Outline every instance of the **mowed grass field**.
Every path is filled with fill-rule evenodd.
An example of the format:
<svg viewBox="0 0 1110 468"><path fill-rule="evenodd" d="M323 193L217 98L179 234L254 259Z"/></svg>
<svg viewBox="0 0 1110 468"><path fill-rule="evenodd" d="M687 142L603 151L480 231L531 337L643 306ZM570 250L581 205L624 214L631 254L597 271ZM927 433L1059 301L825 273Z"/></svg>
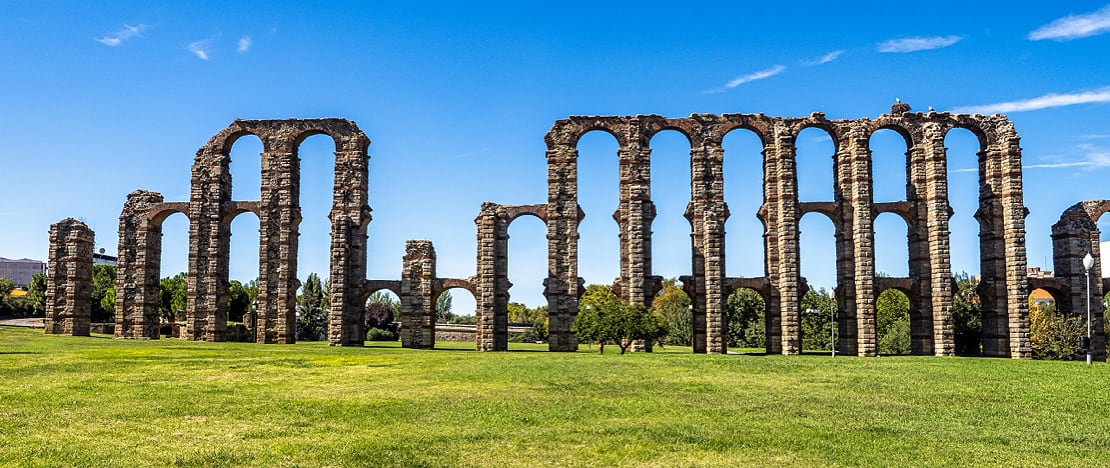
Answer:
<svg viewBox="0 0 1110 468"><path fill-rule="evenodd" d="M119 341L105 336L75 337L44 336L40 330L0 327L0 466L770 466L868 465L873 466L1110 466L1110 365L972 358L697 355L673 346L652 354L617 355L615 346L602 356L584 346L580 353L545 353L543 345L514 345L513 352L477 353L471 343L447 343L439 350L406 350L393 345L343 349L309 342L289 346L179 341Z"/></svg>

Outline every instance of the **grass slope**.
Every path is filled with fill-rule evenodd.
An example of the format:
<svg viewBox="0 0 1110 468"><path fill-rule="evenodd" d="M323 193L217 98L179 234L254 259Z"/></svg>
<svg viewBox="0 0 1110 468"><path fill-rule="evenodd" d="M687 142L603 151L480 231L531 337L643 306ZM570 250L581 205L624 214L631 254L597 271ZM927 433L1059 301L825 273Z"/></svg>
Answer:
<svg viewBox="0 0 1110 468"><path fill-rule="evenodd" d="M674 347L653 354L537 353L542 347L514 344L518 352L482 353L465 350L473 345L455 342L453 350L418 351L390 347L338 348L310 342L289 346L178 341L120 341L101 336L86 338L43 336L41 331L0 327L0 466L354 466L643 465L663 466L826 465L1110 465L1110 365L960 358L694 355Z"/></svg>

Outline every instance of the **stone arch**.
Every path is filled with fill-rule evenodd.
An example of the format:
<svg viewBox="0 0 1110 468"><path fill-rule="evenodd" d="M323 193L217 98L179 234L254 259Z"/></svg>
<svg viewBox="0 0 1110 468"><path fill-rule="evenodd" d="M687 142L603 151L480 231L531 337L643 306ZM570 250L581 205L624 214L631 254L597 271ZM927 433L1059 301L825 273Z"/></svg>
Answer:
<svg viewBox="0 0 1110 468"><path fill-rule="evenodd" d="M368 298L376 292L384 290L390 291L399 298L401 297L401 282L396 280L366 280L360 290L360 299L364 304Z"/></svg>
<svg viewBox="0 0 1110 468"><path fill-rule="evenodd" d="M1101 233L1097 223L1101 216L1110 211L1110 200L1089 200L1077 203L1064 211L1057 223L1052 226L1053 252L1055 278L1061 284L1059 289L1068 293L1056 299L1057 311L1085 315L1088 301L1091 309L1092 347L1096 360L1106 361L1105 310L1102 298L1107 290L1107 281L1101 278L1102 264L1100 244ZM1083 258L1089 253L1095 261L1090 271L1086 271L1083 266ZM1030 291L1035 280L1031 278Z"/></svg>

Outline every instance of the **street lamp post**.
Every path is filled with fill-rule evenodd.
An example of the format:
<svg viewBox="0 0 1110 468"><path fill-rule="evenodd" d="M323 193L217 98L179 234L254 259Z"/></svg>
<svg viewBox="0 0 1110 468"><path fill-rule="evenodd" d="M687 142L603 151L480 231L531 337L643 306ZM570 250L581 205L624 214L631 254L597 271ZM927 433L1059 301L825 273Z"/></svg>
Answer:
<svg viewBox="0 0 1110 468"><path fill-rule="evenodd" d="M1094 264L1094 259L1089 251L1083 259L1083 263L1086 281L1086 291L1087 333L1085 341L1086 347L1086 361L1087 365L1091 365L1093 360L1092 337L1092 332L1090 288L1090 271Z"/></svg>

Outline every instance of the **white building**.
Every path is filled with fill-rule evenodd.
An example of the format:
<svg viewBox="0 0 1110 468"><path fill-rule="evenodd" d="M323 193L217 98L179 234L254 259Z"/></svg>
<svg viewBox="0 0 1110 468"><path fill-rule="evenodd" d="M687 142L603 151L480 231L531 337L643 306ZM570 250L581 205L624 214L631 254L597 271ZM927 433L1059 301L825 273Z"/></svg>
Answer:
<svg viewBox="0 0 1110 468"><path fill-rule="evenodd" d="M0 278L7 278L13 281L16 288L26 288L32 280L33 275L46 272L46 263L41 261L29 259L9 259L0 257Z"/></svg>

